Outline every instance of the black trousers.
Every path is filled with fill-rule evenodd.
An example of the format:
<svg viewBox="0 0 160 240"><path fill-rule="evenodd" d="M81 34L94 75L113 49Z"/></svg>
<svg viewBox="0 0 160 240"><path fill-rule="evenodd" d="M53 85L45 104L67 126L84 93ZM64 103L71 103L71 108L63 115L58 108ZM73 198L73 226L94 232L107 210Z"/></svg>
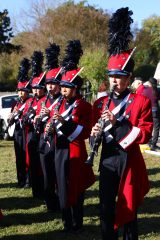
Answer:
<svg viewBox="0 0 160 240"><path fill-rule="evenodd" d="M160 119L158 118L154 118L153 116L153 132L152 141L152 145L155 146L157 144L159 135L160 125Z"/></svg>
<svg viewBox="0 0 160 240"><path fill-rule="evenodd" d="M27 176L26 167L26 158L25 143L25 139L23 130L19 128L20 129L15 129L14 136L14 145L16 160L16 164L17 176L18 184L21 188L22 187L25 185Z"/></svg>
<svg viewBox="0 0 160 240"><path fill-rule="evenodd" d="M48 210L50 210L54 211L59 209L59 200L56 189L56 177L54 159L54 147L51 143L51 147L47 146L47 142L43 153L40 153L40 157L41 165L43 173L44 185L44 197L46 205ZM42 143L43 139L41 139L41 144L45 144L46 143Z"/></svg>
<svg viewBox="0 0 160 240"><path fill-rule="evenodd" d="M83 225L83 211L84 197L84 193L82 193L79 197L76 204L74 206L67 208L63 209L62 212L62 219L64 227L64 229L68 229L69 230L73 228L75 228L75 230L81 228Z"/></svg>
<svg viewBox="0 0 160 240"><path fill-rule="evenodd" d="M118 231L114 230L115 211L116 197L118 192L119 182L120 179L116 171L112 171L106 168L102 165L101 164L100 171L99 187L100 207L100 222L102 235L102 239L105 240L118 240ZM129 223L125 224L124 229L123 240L136 240L138 239L137 220L136 218L135 220Z"/></svg>
<svg viewBox="0 0 160 240"><path fill-rule="evenodd" d="M39 145L39 136L34 132L29 132L28 137L29 141L28 142L28 148L30 164L30 170L31 184L33 197L39 198L43 197L43 175L40 162Z"/></svg>

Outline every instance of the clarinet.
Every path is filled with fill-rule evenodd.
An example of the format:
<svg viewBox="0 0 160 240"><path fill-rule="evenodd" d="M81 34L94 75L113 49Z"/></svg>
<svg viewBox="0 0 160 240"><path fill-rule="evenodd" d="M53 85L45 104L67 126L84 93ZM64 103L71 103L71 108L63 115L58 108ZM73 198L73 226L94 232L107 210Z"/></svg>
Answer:
<svg viewBox="0 0 160 240"><path fill-rule="evenodd" d="M44 137L44 141L47 141L49 137L49 136L51 133L53 126L54 128L55 120L52 118L51 117L50 125L48 129L45 133ZM62 95L61 97L54 109L54 112L58 112L60 108L64 98Z"/></svg>
<svg viewBox="0 0 160 240"><path fill-rule="evenodd" d="M34 110L32 107L32 105L36 97L36 94L35 94L32 99L29 105L29 107L27 113L22 116L22 124L23 128L28 122L29 124L29 119L31 114L35 115L33 114L35 114L33 110Z"/></svg>
<svg viewBox="0 0 160 240"><path fill-rule="evenodd" d="M40 118L38 118L34 127L35 128L35 132L38 133L40 132L41 123L44 116L45 115L40 113ZM41 106L44 107L45 107L48 100L49 99L50 91L47 92L49 93L47 93L45 101L43 101Z"/></svg>
<svg viewBox="0 0 160 240"><path fill-rule="evenodd" d="M91 152L90 152L89 156L86 161L85 163L89 165L93 166L94 158L94 157L97 153L97 151L101 141L103 131L105 127L105 120L103 120L100 118L99 117L98 123L99 123L101 127L101 131L98 133L94 139L94 140ZM110 94L108 98L108 100L104 109L104 111L109 109L109 108L113 95L116 85L113 85L111 89Z"/></svg>
<svg viewBox="0 0 160 240"><path fill-rule="evenodd" d="M14 124L15 120L19 118L19 117L22 113L22 110L18 110L17 112L13 112L10 118L9 117L9 121L6 130L5 128L5 133L9 133L8 132L9 127L10 127ZM17 107L20 101L20 99L18 96L17 101L17 102L14 108Z"/></svg>

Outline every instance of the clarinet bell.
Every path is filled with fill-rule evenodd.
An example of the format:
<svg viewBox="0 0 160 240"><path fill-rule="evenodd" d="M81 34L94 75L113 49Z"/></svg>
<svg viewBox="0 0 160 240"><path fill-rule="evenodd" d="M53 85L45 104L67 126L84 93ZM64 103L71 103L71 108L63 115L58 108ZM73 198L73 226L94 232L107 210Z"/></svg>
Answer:
<svg viewBox="0 0 160 240"><path fill-rule="evenodd" d="M93 164L95 152L91 152L86 161L84 162L87 164L91 166L93 166Z"/></svg>

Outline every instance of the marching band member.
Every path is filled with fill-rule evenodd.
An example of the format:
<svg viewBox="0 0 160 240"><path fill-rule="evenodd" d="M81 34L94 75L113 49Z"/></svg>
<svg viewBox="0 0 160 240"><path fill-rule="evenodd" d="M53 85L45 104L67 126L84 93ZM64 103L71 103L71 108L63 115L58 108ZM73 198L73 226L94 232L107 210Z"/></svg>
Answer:
<svg viewBox="0 0 160 240"><path fill-rule="evenodd" d="M43 55L41 51L34 51L34 52L31 58L32 74L32 80L31 85L33 96L27 100L22 119L23 119L23 124L25 129L26 137L26 158L28 171L31 183L33 197L42 197L43 193L43 176L40 164L40 160L38 148L39 144L39 135L35 132L34 125L34 118L36 114L37 105L39 100L44 97L45 93L45 72L42 72Z"/></svg>
<svg viewBox="0 0 160 240"><path fill-rule="evenodd" d="M47 210L52 211L59 209L59 202L58 197L56 193L56 181L54 161L54 157L55 145L53 136L50 134L48 141L49 141L49 146L44 137L44 128L47 121L49 117L51 109L55 107L59 102L61 97L59 84L60 80L60 73L61 69L58 65L58 58L60 51L60 47L55 44L51 44L46 50L46 67L48 70L45 81L47 92L46 96L41 99L38 103L37 108L37 114L34 120L41 118L41 130L39 147L40 153L40 157L41 165L43 173L44 181L44 197L47 208ZM45 103L45 106L42 106L42 103Z"/></svg>
<svg viewBox="0 0 160 240"><path fill-rule="evenodd" d="M61 93L64 98L59 107L58 111L54 109L53 113L54 127L56 132L55 139L56 143L55 158L55 166L57 181L58 193L60 202L60 206L62 210L62 219L64 227L64 231L77 230L81 229L83 225L83 207L85 190L93 184L95 180L95 178L91 167L86 165L85 163L87 156L85 141L89 136L91 129L91 118L92 108L90 104L83 99L79 92L83 82L81 77L78 76L82 69L77 67L82 52L81 45L79 40L69 41L66 51L66 55L63 61L62 66L63 70L62 77L60 84L61 88Z"/></svg>
<svg viewBox="0 0 160 240"><path fill-rule="evenodd" d="M25 140L24 131L21 124L21 117L23 113L26 103L27 100L29 96L29 92L30 90L28 78L28 73L30 66L29 60L25 57L21 62L20 64L18 78L18 86L17 84L18 97L17 101L9 117L8 122L8 127L15 123L15 128L13 137L14 139L14 145L16 161L17 176L18 184L19 187L25 187L27 181L26 162L26 153Z"/></svg>
<svg viewBox="0 0 160 240"><path fill-rule="evenodd" d="M100 221L103 240L118 240L118 227L124 227L123 240L138 240L137 219L137 210L149 190L149 184L148 177L144 160L140 150L139 144L143 144L148 142L151 136L153 123L152 122L151 103L149 99L143 96L137 94L131 93L128 87L130 83L134 65L132 57L133 50L128 50L128 45L131 38L130 25L132 21L131 17L132 13L128 8L121 8L114 13L109 22L109 53L110 55L107 68L110 85L115 87L109 106L108 103L108 97L102 97L95 102L93 108L93 126L91 134L92 141L102 129L98 119L105 123L102 134L102 147L99 170L100 170L99 186L100 208Z"/></svg>

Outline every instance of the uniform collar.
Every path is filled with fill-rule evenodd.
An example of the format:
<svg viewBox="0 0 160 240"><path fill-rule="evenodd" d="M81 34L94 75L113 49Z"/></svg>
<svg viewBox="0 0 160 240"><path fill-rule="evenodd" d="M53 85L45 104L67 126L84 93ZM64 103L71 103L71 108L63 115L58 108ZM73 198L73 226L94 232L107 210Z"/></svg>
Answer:
<svg viewBox="0 0 160 240"><path fill-rule="evenodd" d="M122 99L127 96L130 92L128 88L126 89L122 92L122 93L118 95L114 92L113 97L113 99Z"/></svg>

